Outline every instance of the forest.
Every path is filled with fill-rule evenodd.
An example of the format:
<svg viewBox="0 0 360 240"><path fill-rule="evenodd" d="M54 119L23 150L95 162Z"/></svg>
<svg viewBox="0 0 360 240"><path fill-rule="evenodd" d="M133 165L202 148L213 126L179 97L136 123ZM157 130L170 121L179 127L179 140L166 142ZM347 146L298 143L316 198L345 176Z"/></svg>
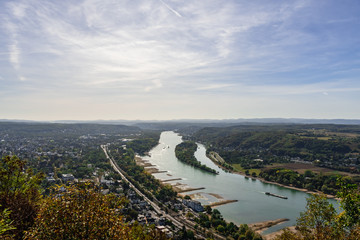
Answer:
<svg viewBox="0 0 360 240"><path fill-rule="evenodd" d="M313 163L317 165L339 170L353 172L359 172L360 161L359 157L360 149L360 126L344 125L241 125L241 126L222 128L204 128L200 130L193 135L193 139L205 143L208 147L209 151L216 151L230 164L238 163L245 168L261 168L268 164L281 162L302 161ZM254 159L260 159L263 161L254 161Z"/></svg>
<svg viewBox="0 0 360 240"><path fill-rule="evenodd" d="M175 153L177 158L181 161L187 164L192 166L203 170L214 174L217 174L216 170L213 169L205 165L198 161L194 155L197 149L197 144L194 142L190 141L186 141L177 145L175 149Z"/></svg>

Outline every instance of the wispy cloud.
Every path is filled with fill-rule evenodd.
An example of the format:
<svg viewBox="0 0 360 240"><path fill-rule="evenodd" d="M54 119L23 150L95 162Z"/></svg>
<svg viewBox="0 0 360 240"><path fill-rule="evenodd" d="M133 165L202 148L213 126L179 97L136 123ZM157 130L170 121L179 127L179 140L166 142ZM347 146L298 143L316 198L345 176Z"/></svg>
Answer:
<svg viewBox="0 0 360 240"><path fill-rule="evenodd" d="M218 98L229 99L233 102L241 96L267 96L270 102L274 96L302 96L329 93L328 97L344 92L355 93L360 87L358 77L359 71L358 48L360 36L358 29L360 20L357 12L360 8L356 6L343 8L331 13L329 9L337 9L339 3L331 2L320 3L312 1L295 0L290 2L272 1L224 1L218 0L200 1L151 0L129 1L94 0L74 1L68 0L60 1L15 0L0 2L0 71L8 91L40 95L38 88L65 94L70 98L80 95L89 101L87 96L110 101L131 102L123 98L132 96L153 97L143 101L148 104L157 97L152 92L163 92L169 99L188 94L186 100L204 96L203 102L210 101L204 98L221 92Z"/></svg>
<svg viewBox="0 0 360 240"><path fill-rule="evenodd" d="M20 55L21 51L18 42L18 37L17 28L16 24L12 23L8 18L4 18L3 25L7 32L9 37L9 43L7 44L8 50L9 61L12 65L14 69L18 71L20 66Z"/></svg>
<svg viewBox="0 0 360 240"><path fill-rule="evenodd" d="M162 0L160 0L162 4L163 2L164 6L165 6L172 12L177 16L181 18L182 16L182 15L169 6L169 5Z"/></svg>
<svg viewBox="0 0 360 240"><path fill-rule="evenodd" d="M162 87L163 86L160 80L158 79L154 80L152 80L152 84L151 86L147 86L145 89L145 92L149 92L155 89L158 89Z"/></svg>
<svg viewBox="0 0 360 240"><path fill-rule="evenodd" d="M216 1L214 6L197 2L183 5L177 4L179 12L164 1L151 1L136 5L129 2L115 2L88 0L80 4L74 5L62 5L63 9L54 3L48 2L39 4L35 1L30 3L24 2L17 7L11 6L13 16L24 19L20 27L26 32L20 36L13 33L13 42L10 46L10 61L19 70L21 47L31 35L38 41L33 43L26 51L27 59L32 52L50 55L45 61L56 61L58 68L77 69L77 73L70 82L77 78L77 83L88 84L103 82L123 81L128 82L145 80L151 82L154 77L162 79L174 79L186 71L189 76L200 68L205 68L212 72L214 67L221 71L221 66L217 63L224 63L235 60L239 57L246 59L253 58L257 60L263 56L267 56L264 51L258 56L242 45L235 46L238 37L254 28L266 25L275 19L278 14L269 14L261 9L258 13L244 11L239 17L234 3L224 5ZM183 12L187 17L178 22L169 15L169 10L177 16L182 16L179 11ZM37 29L29 36L29 29Z"/></svg>
<svg viewBox="0 0 360 240"><path fill-rule="evenodd" d="M211 85L203 86L196 89L200 90L212 90L226 88L234 86L234 84L209 84Z"/></svg>
<svg viewBox="0 0 360 240"><path fill-rule="evenodd" d="M13 15L14 16L18 19L22 19L26 14L27 5L23 3L19 2L9 2L7 6L9 10L10 10Z"/></svg>
<svg viewBox="0 0 360 240"><path fill-rule="evenodd" d="M14 41L13 43L9 45L9 59L13 66L16 70L19 70L20 64L19 55L20 57L20 50L18 46L17 41Z"/></svg>
<svg viewBox="0 0 360 240"><path fill-rule="evenodd" d="M343 93L360 92L360 87L344 87L338 83L315 83L317 84L312 84L290 85L270 86L266 85L254 86L243 86L243 93L263 95L263 94L275 96L285 96L296 95L309 96L312 94L318 94L329 95L329 93Z"/></svg>

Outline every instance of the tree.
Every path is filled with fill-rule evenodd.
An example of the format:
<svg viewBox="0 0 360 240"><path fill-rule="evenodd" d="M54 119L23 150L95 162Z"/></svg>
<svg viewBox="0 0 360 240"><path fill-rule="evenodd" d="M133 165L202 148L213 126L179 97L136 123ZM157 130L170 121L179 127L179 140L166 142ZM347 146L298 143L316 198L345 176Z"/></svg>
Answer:
<svg viewBox="0 0 360 240"><path fill-rule="evenodd" d="M236 239L241 240L262 240L262 238L260 234L256 233L250 228L249 228L247 224L241 224L239 227L238 238Z"/></svg>
<svg viewBox="0 0 360 240"><path fill-rule="evenodd" d="M250 229L248 229L245 234L245 239L247 239L252 240L254 236L254 232Z"/></svg>
<svg viewBox="0 0 360 240"><path fill-rule="evenodd" d="M220 231L218 232L223 233L225 231L225 227L222 225L218 225L217 227L217 231Z"/></svg>
<svg viewBox="0 0 360 240"><path fill-rule="evenodd" d="M355 184L350 184L344 179L338 179L341 189L337 195L340 199L340 204L343 211L338 214L333 207L327 200L326 195L314 195L309 198L308 197L306 209L300 216L297 222L297 229L299 230L296 234L286 230L276 239L280 240L284 239L288 240L299 239L309 240L308 239L326 240L335 239L353 240L360 239L360 196L359 189Z"/></svg>
<svg viewBox="0 0 360 240"><path fill-rule="evenodd" d="M300 231L305 238L309 238L311 235L315 237L315 239L335 239L337 236L337 228L336 223L334 220L336 215L336 211L332 204L329 203L324 195L314 195L308 199L306 210L300 214L300 217L297 222L297 225Z"/></svg>
<svg viewBox="0 0 360 240"><path fill-rule="evenodd" d="M207 214L211 214L212 212L212 210L211 206L207 205L205 206L205 210Z"/></svg>
<svg viewBox="0 0 360 240"><path fill-rule="evenodd" d="M240 234L245 234L245 233L249 228L247 224L242 224L239 226L239 230Z"/></svg>
<svg viewBox="0 0 360 240"><path fill-rule="evenodd" d="M187 239L192 240L190 239L195 239L194 232L190 230L187 230Z"/></svg>
<svg viewBox="0 0 360 240"><path fill-rule="evenodd" d="M340 180L338 181L341 188L341 192L340 190L337 195L341 200L340 202L341 206L344 210L345 214L341 214L340 219L341 223L343 224L350 230L355 226L359 227L360 223L360 194L358 188L356 184L351 184L346 182L346 178L342 181Z"/></svg>
<svg viewBox="0 0 360 240"><path fill-rule="evenodd" d="M164 185L166 186L161 187L157 194L156 194L158 199L163 201L167 201L171 200L175 198L177 194L172 188L172 187L168 185Z"/></svg>
<svg viewBox="0 0 360 240"><path fill-rule="evenodd" d="M131 226L124 222L119 210L122 206L122 201L113 195L104 195L95 189L93 184L86 184L61 188L57 188L49 197L44 200L34 225L26 234L25 239L40 239L38 240L47 239L103 239L153 239L153 237L157 239L165 239L165 237L153 230L148 233L141 226L137 225Z"/></svg>
<svg viewBox="0 0 360 240"><path fill-rule="evenodd" d="M10 237L6 232L10 230L16 229L11 225L13 223L9 217L10 211L8 209L4 209L1 213L0 211L0 237L2 238L6 238L8 235L10 239Z"/></svg>
<svg viewBox="0 0 360 240"><path fill-rule="evenodd" d="M291 240L302 239L302 238L299 233L297 233L293 232L286 228L285 230L284 228L281 235L276 237L275 239L278 240Z"/></svg>
<svg viewBox="0 0 360 240"><path fill-rule="evenodd" d="M14 239L21 239L23 235L24 231L28 230L33 225L38 209L38 205L41 198L40 189L40 184L44 176L42 173L34 174L31 169L24 167L26 163L15 156L12 157L6 156L0 160L0 211L3 211L9 208L10 214L8 215L12 222L13 229L8 231L9 233L14 234Z"/></svg>
<svg viewBox="0 0 360 240"><path fill-rule="evenodd" d="M310 170L306 170L304 173L304 177L309 177L310 178L314 176L314 173Z"/></svg>

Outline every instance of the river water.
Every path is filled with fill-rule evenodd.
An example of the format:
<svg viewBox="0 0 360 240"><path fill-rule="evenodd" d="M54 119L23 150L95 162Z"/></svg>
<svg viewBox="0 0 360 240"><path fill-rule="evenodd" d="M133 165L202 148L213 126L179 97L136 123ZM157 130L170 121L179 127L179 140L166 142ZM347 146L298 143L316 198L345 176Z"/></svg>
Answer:
<svg viewBox="0 0 360 240"><path fill-rule="evenodd" d="M273 232L285 227L295 225L300 212L305 210L306 203L306 199L310 195L306 193L282 187L272 184L264 183L258 180L248 179L241 175L229 173L224 171L213 163L210 159L206 157L206 150L204 146L199 143L195 156L198 160L210 167L219 171L219 175L211 174L184 164L177 159L174 152L176 145L182 142L182 138L176 133L170 131L161 133L159 144L150 151L150 156L143 157L144 160L148 160L160 170L165 170L168 172L154 174L155 177L161 180L179 178L183 179L170 183L182 183L194 188L203 187L206 189L185 193L187 194L202 193L202 198L196 199L204 204L208 204L217 199L207 193L220 194L224 199L231 200L239 200L236 202L227 204L216 207L222 214L227 221L231 221L237 224L258 222L283 218L288 218L290 221L274 226L263 232L265 234ZM288 199L283 199L265 195L265 191L288 197Z"/></svg>

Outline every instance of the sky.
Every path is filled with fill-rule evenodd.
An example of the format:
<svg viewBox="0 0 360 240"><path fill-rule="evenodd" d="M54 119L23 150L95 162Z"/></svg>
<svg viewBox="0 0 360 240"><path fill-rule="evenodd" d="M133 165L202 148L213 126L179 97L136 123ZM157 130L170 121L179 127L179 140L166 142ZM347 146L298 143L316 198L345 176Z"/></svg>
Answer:
<svg viewBox="0 0 360 240"><path fill-rule="evenodd" d="M269 0L128 0L60 0L0 0L0 119L55 120L115 120L119 119L136 120L272 118L360 119L360 0L293 0L289 1Z"/></svg>

